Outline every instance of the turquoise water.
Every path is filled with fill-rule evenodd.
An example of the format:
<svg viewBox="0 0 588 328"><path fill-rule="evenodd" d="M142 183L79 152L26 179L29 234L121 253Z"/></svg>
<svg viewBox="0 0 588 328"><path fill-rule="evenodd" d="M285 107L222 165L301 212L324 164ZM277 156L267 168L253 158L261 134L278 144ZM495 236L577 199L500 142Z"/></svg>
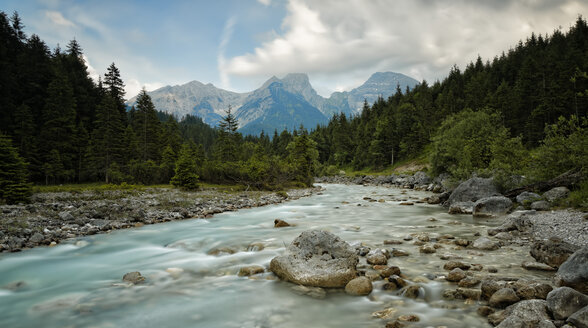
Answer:
<svg viewBox="0 0 588 328"><path fill-rule="evenodd" d="M381 245L385 239L400 239L407 234L426 231L433 235L447 233L472 239L473 232L483 232L488 225L497 225L492 221L475 221L469 216L448 215L440 206L416 203L413 207L397 205L402 199L415 200L424 197L428 193L380 187L325 185L325 190L320 194L281 204L218 214L210 219L196 219L158 224L66 241L56 247L31 249L20 253L0 254L0 297L0 327L305 327L383 327L386 321L372 317L373 312L393 307L396 314L417 314L423 326L448 325L454 327L490 327L483 319L475 314L476 306L454 302L451 310L441 298L441 291L452 286L442 281L424 279L444 272L438 254L420 254L417 247L408 242L393 246ZM390 259L389 264L398 265L409 280L420 277L426 297L415 301L380 289L382 282L376 282L374 292L368 297L349 297L340 290L328 290L325 298L315 298L297 293L291 284L277 281L269 272L252 278L236 276L240 268L249 265L260 265L267 268L271 259L284 252L285 246L306 229L322 229L330 231L352 244L362 243L374 247L400 248L409 252L411 256ZM464 261L474 263L491 263L511 273L521 273L520 262L527 254L512 253L507 262L500 256L511 250L504 250L486 256L470 255L463 250ZM122 281L122 275L132 271L140 271L147 279L143 285L130 286ZM235 254L206 255L214 247L228 247L235 250ZM277 229L272 226L275 218L280 218L296 226ZM264 249L260 251L247 251L251 243L263 243ZM371 202L364 200L365 196L385 202ZM20 288L9 288L19 282L23 283ZM439 251L456 252L449 247Z"/></svg>

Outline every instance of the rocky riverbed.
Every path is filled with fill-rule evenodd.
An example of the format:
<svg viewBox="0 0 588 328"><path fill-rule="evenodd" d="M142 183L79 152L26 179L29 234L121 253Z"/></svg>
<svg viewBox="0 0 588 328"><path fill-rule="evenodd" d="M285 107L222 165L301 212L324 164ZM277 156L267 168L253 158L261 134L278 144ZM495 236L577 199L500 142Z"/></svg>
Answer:
<svg viewBox="0 0 588 328"><path fill-rule="evenodd" d="M211 189L194 192L189 192L166 188L153 188L142 191L132 190L110 190L98 191L38 193L33 196L30 204L0 206L0 252L15 252L25 249L44 245L53 246L65 239L108 232L114 230L164 222L194 218L208 218L218 213L273 204L310 195L319 189L294 189L284 193L257 191L228 192Z"/></svg>

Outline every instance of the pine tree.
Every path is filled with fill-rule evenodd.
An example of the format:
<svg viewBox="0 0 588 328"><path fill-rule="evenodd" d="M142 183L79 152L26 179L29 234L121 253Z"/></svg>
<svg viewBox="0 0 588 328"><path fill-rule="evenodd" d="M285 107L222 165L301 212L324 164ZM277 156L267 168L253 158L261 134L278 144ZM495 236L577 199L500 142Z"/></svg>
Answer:
<svg viewBox="0 0 588 328"><path fill-rule="evenodd" d="M230 162L235 161L238 157L237 155L239 143L241 137L239 133L237 133L238 125L237 120L231 111L231 106L228 107L227 114L219 123L218 139L216 141L216 145L215 155L216 159L225 162Z"/></svg>
<svg viewBox="0 0 588 328"><path fill-rule="evenodd" d="M197 170L196 155L191 145L187 143L184 143L181 148L177 162L176 160L175 174L170 182L173 185L185 189L190 190L194 190L199 188L198 182L199 176L196 174Z"/></svg>
<svg viewBox="0 0 588 328"><path fill-rule="evenodd" d="M21 202L27 202L31 194L31 185L27 181L27 171L26 164L12 145L11 139L0 133L0 200L3 200L10 204Z"/></svg>
<svg viewBox="0 0 588 328"><path fill-rule="evenodd" d="M125 96L124 86L125 86L121 78L119 69L116 66L114 62L108 67L106 75L105 73L103 84L106 88L106 90L115 101L116 105L121 117L121 121L125 126L127 122L126 108L124 96Z"/></svg>
<svg viewBox="0 0 588 328"><path fill-rule="evenodd" d="M150 97L144 88L143 88L137 98L136 111L132 123L137 136L139 148L139 156L144 161L152 160L159 163L160 157L160 145L159 138L161 134L161 123L157 117L157 113Z"/></svg>
<svg viewBox="0 0 588 328"><path fill-rule="evenodd" d="M114 99L110 95L106 95L99 106L97 115L96 128L93 133L92 140L93 155L94 159L93 162L95 169L98 173L99 177L103 177L106 183L110 183L108 171L112 164L116 162L121 162L125 151L123 143L124 139L124 128Z"/></svg>
<svg viewBox="0 0 588 328"><path fill-rule="evenodd" d="M299 135L287 147L289 152L288 161L292 166L292 170L294 174L294 180L299 181L308 186L312 186L312 180L316 171L318 152L316 149L316 143L308 135Z"/></svg>

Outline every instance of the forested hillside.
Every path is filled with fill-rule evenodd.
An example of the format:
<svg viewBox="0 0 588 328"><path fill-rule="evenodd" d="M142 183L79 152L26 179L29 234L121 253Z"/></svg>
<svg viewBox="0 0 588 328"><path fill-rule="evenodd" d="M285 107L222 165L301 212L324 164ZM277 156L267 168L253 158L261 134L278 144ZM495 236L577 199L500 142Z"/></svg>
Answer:
<svg viewBox="0 0 588 328"><path fill-rule="evenodd" d="M81 45L74 39L63 50L58 47L52 50L36 35L26 36L21 18L15 12L10 18L0 11L0 132L2 152L1 198L10 203L25 199L30 192L29 182L37 184L53 184L91 182L156 184L169 183L185 188L196 188L199 181L218 183L238 183L257 188L276 189L288 184L311 185L313 175L337 171L341 168L381 170L402 160L427 157L433 174L449 173L457 178L466 178L474 172L502 177L504 185L516 185L507 179L514 174L526 175L528 179L547 179L571 169L583 170L588 162L588 74L588 26L581 16L567 32L556 30L549 36L534 35L489 62L479 57L462 71L454 66L444 80L430 84L424 81L411 90L399 90L386 100L381 98L372 105L365 102L363 110L358 116L334 115L327 125L317 127L309 134L303 126L294 131L273 131L272 139L266 134L243 137L237 130L238 123L230 106L218 129L212 129L198 117L187 116L178 122L175 117L156 111L149 95L143 90L132 108L125 107L123 79L116 65L111 64L99 81L93 81L88 74Z"/></svg>
<svg viewBox="0 0 588 328"><path fill-rule="evenodd" d="M157 183L169 183L180 167L185 169L187 160L194 171L187 178L191 187L195 187L193 176L209 182L242 183L271 189L284 183L296 181L307 184L314 172L296 166L296 160L306 149L294 148L300 143L311 146L308 136L294 136L288 132L270 142L266 135L244 141L233 125L214 130L199 118L188 115L179 122L172 116L157 112L150 98L143 89L134 108L128 109L125 104L124 84L119 70L113 62L97 82L91 79L84 61L82 47L75 39L69 42L64 50L58 47L52 51L37 35L26 36L21 18L15 12L10 18L0 11L0 134L2 138L2 149L8 157L0 164L3 173L0 182L3 192L0 198L10 201L25 199L29 192L23 182L28 181L38 184L54 184L91 182L152 184ZM19 190L20 196L5 196L4 190ZM179 175L173 182L179 186L185 187ZM314 167L314 157L309 157L310 167ZM229 114L225 119L234 120Z"/></svg>
<svg viewBox="0 0 588 328"><path fill-rule="evenodd" d="M523 153L545 145L548 137L567 137L577 130L585 136L588 105L588 26L581 16L567 32L556 30L550 35L533 35L488 62L479 57L462 71L454 66L444 80L430 84L425 81L404 94L398 89L395 95L386 99L380 99L371 106L366 103L360 116L335 115L327 126L317 128L311 135L318 145L321 163L358 169L381 169L400 160L420 157L424 152L430 155L435 173L445 172L465 176L479 169L489 168L491 161L499 156L499 145L510 144L508 150L519 152L504 156L505 160L520 156L527 158ZM545 128L560 121L560 117L566 118L557 127ZM586 140L581 138L584 146L582 156L586 156ZM562 149L562 158L570 154ZM558 174L559 169L550 173Z"/></svg>

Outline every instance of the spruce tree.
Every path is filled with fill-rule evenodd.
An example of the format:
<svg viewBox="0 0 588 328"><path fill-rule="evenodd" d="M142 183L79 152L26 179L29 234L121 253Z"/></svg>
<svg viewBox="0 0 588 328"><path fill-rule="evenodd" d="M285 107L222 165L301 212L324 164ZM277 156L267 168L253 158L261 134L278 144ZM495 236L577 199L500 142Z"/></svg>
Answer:
<svg viewBox="0 0 588 328"><path fill-rule="evenodd" d="M181 148L177 162L176 160L175 174L170 182L173 185L185 189L190 190L194 190L199 187L198 182L199 177L196 172L198 168L197 167L196 156L197 156L193 150L194 147L187 143L184 143Z"/></svg>
<svg viewBox="0 0 588 328"><path fill-rule="evenodd" d="M133 128L136 132L138 141L140 158L144 161L152 160L159 163L160 157L160 145L159 138L161 134L161 123L157 117L157 113L150 97L144 88L143 88L137 98L136 111L134 114L133 123Z"/></svg>
<svg viewBox="0 0 588 328"><path fill-rule="evenodd" d="M10 138L0 133L0 200L4 200L7 204L12 204L20 202L27 202L31 194L31 185L27 181L27 171L26 164L12 145Z"/></svg>
<svg viewBox="0 0 588 328"><path fill-rule="evenodd" d="M232 113L231 105L228 107L227 114L219 123L218 139L216 140L215 151L215 155L216 159L225 162L231 162L236 160L239 143L241 136L237 131L238 127L238 121Z"/></svg>
<svg viewBox="0 0 588 328"><path fill-rule="evenodd" d="M121 117L121 120L125 126L127 122L126 108L124 96L125 96L124 86L125 86L120 75L120 71L113 62L108 68L103 81L106 90L115 101L118 110Z"/></svg>
<svg viewBox="0 0 588 328"><path fill-rule="evenodd" d="M110 179L108 171L112 163L121 162L124 153L126 149L124 149L124 128L114 99L110 95L106 95L98 107L98 111L96 125L92 138L93 157L94 157L93 163L96 170L106 183L110 183Z"/></svg>

